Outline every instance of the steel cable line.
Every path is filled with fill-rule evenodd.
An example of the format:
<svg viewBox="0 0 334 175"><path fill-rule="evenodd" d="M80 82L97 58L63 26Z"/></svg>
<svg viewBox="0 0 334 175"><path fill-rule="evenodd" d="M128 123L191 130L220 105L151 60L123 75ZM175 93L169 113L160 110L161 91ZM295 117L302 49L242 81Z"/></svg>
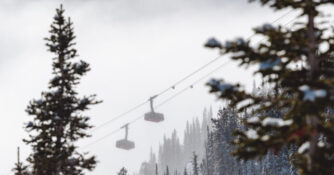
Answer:
<svg viewBox="0 0 334 175"><path fill-rule="evenodd" d="M218 56L204 65L200 67L194 71L178 81L173 84L167 88L156 95L156 97L157 97L167 92L172 89L175 89L175 87L191 77L195 74L201 71L210 65L214 63L220 59L221 57L221 55ZM90 131L93 132L113 122L139 108L149 102L149 100L147 100L132 108L122 113L98 126L95 127ZM290 14L294 10L291 10L289 11L272 22L273 23L275 23ZM247 40L248 40L254 36L256 35L256 33L247 38ZM284 25L286 25L293 21L294 19L293 20ZM260 42L264 40L259 41Z"/></svg>
<svg viewBox="0 0 334 175"><path fill-rule="evenodd" d="M127 111L120 114L110 120L109 120L98 126L92 129L91 132L93 132L109 124L110 123L111 123L124 116L141 107L142 106L144 106L147 102L148 104L148 101L144 101L146 102L143 102L140 104L132 108Z"/></svg>
<svg viewBox="0 0 334 175"><path fill-rule="evenodd" d="M172 96L155 106L156 109L158 109L162 106L178 96L182 94L186 91L193 88L193 86L197 84L212 74L224 67L230 63L232 62L230 61L227 62L222 64L213 70L203 76L195 81L190 85L184 88ZM137 121L144 116L142 116L141 114L141 116L134 119L133 121L129 122L129 124L135 123Z"/></svg>
<svg viewBox="0 0 334 175"><path fill-rule="evenodd" d="M193 86L201 81L206 78L213 73L217 71L226 65L230 63L230 61L221 65L212 71L197 80L189 86L183 89L164 101L156 106L156 109L173 99L180 95ZM174 89L176 85L178 85L192 76L218 60L223 56L221 54L214 59L202 66L178 81L171 86L157 94L156 97L157 97L165 93L171 89ZM125 112L110 120L103 124L96 127L92 132L116 120L133 111L144 105L149 102L148 100L144 102ZM89 144L83 147L85 148L98 142L116 133L122 129L120 128L109 133ZM292 12L294 10L291 10L282 16L272 22L273 23L277 22L278 21L286 16ZM128 124L132 124L136 122L144 116L140 114L140 116L129 122L128 123ZM284 25L285 26L291 23L298 18L294 18ZM248 40L254 36L256 35L256 33L249 37L248 36ZM266 39L263 39L257 42L258 43L263 41Z"/></svg>
<svg viewBox="0 0 334 175"><path fill-rule="evenodd" d="M217 61L221 58L221 55L217 56L219 57L216 57L212 60L194 71L178 81L171 86L157 94L156 97L157 97L167 92L172 89L175 89L175 87L191 77L195 74L201 71L210 65ZM104 123L97 126L90 131L93 132L111 123L128 114L144 105L150 101L148 99L140 104L132 108L127 111L122 113L111 119L105 122Z"/></svg>
<svg viewBox="0 0 334 175"><path fill-rule="evenodd" d="M226 62L222 64L213 70L203 76L195 81L189 86L188 86L180 91L169 98L165 100L156 106L156 108L158 108L162 106L171 100L180 95L184 92L189 89L192 89L194 85L198 84L200 82L217 71L231 63L231 61L227 61L229 62Z"/></svg>
<svg viewBox="0 0 334 175"><path fill-rule="evenodd" d="M203 76L192 83L191 85L184 88L169 98L167 99L155 106L157 109L164 105L173 99L184 93L186 91L192 88L193 88L193 86L197 84L209 76L222 68L232 62L230 61L229 61L222 64L213 70ZM82 148L86 148L95 144L105 139L110 136L115 134L121 130L123 129L121 128L119 128L107 134L92 142L82 147ZM134 123L138 121L145 116L143 115L141 115L139 116L133 120L127 123L129 125Z"/></svg>
<svg viewBox="0 0 334 175"><path fill-rule="evenodd" d="M82 147L82 149L84 149L93 145L101 141L110 136L115 134L121 130L121 128L117 128L119 129L114 130L111 132L110 132L102 137L101 137L98 139Z"/></svg>
<svg viewBox="0 0 334 175"><path fill-rule="evenodd" d="M290 20L286 23L282 26L286 26L290 24L298 18L299 17L296 17ZM266 38L264 38L260 40L255 43L254 45L256 45L266 40ZM255 32L254 37L256 34Z"/></svg>
<svg viewBox="0 0 334 175"><path fill-rule="evenodd" d="M270 23L273 24L277 22L282 19L288 15L295 10L293 9L292 9L286 13L275 20ZM254 36L258 34L256 33L253 34L246 39L249 40Z"/></svg>
<svg viewBox="0 0 334 175"><path fill-rule="evenodd" d="M181 83L189 78L195 74L199 72L208 66L219 60L221 57L221 55L219 55L209 62L197 69L193 72L189 74L175 83L171 86L161 92L156 95L159 96L165 93L171 89L174 89L177 85L181 84Z"/></svg>
<svg viewBox="0 0 334 175"><path fill-rule="evenodd" d="M175 87L195 74L199 72L208 66L215 62L221 58L221 55L218 56L209 62L197 69L193 72L189 74L175 83L171 86L169 87L157 94L157 96L161 95L165 93L171 89L174 89ZM282 19L288 15L295 10L293 10L293 9L289 11L272 22L271 23L273 24ZM251 39L252 37L256 35L256 33L254 33L254 34L248 37L247 40ZM286 23L285 25L287 25Z"/></svg>
<svg viewBox="0 0 334 175"><path fill-rule="evenodd" d="M175 89L175 87L191 77L195 74L206 68L208 66L219 60L221 57L221 55L219 55L212 60L194 71L178 81L171 86L170 86L156 95L156 97L157 97L167 92L172 89ZM122 113L111 119L98 126L97 126L90 131L93 132L111 123L128 114L144 105L150 101L148 99L140 104L132 108L127 111Z"/></svg>

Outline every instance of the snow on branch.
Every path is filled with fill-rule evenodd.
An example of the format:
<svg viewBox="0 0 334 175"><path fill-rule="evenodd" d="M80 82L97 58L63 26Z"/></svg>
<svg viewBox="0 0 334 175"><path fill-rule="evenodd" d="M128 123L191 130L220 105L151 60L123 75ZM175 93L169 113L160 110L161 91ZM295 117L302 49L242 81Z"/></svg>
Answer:
<svg viewBox="0 0 334 175"><path fill-rule="evenodd" d="M220 48L221 49L222 48L222 44L217 40L214 38L210 38L205 44L204 46L210 48Z"/></svg>
<svg viewBox="0 0 334 175"><path fill-rule="evenodd" d="M209 85L213 87L213 88L217 88L221 93L225 93L228 90L236 91L237 89L238 88L234 87L234 85L227 83L226 84L223 80L219 81L214 79L211 79L208 84Z"/></svg>
<svg viewBox="0 0 334 175"><path fill-rule="evenodd" d="M315 90L311 90L309 86L308 85L304 85L299 87L299 90L303 92L304 95L303 100L306 101L311 101L311 102L315 101L316 98L322 98L326 97L327 93L327 91L323 89Z"/></svg>
<svg viewBox="0 0 334 175"><path fill-rule="evenodd" d="M291 120L285 120L278 118L266 117L268 118L266 118L262 121L262 125L265 126L281 127L288 126L292 124L293 122L293 120L289 119Z"/></svg>
<svg viewBox="0 0 334 175"><path fill-rule="evenodd" d="M310 142L306 142L304 143L299 147L298 152L300 154L304 153L308 148L309 150L310 144Z"/></svg>
<svg viewBox="0 0 334 175"><path fill-rule="evenodd" d="M249 130L245 132L245 135L250 139L254 139L254 140L259 138L259 136L255 130L251 129L249 129Z"/></svg>
<svg viewBox="0 0 334 175"><path fill-rule="evenodd" d="M254 124L261 122L260 121L259 117L255 116L256 117L252 117L247 119L247 123Z"/></svg>
<svg viewBox="0 0 334 175"><path fill-rule="evenodd" d="M259 33L264 33L264 32L269 30L273 30L276 28L274 27L270 24L262 24L264 25L255 28L254 30Z"/></svg>
<svg viewBox="0 0 334 175"><path fill-rule="evenodd" d="M270 69L274 69L273 68L281 63L281 60L278 58L274 59L269 59L265 61L260 63L260 69L261 71Z"/></svg>

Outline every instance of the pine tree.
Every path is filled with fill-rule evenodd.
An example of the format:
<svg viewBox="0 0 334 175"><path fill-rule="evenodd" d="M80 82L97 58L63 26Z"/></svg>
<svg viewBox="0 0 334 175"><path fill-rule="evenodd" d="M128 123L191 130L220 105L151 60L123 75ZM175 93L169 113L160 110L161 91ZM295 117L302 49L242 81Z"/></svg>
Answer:
<svg viewBox="0 0 334 175"><path fill-rule="evenodd" d="M211 144L211 148L214 153L211 154L214 160L211 160L214 167L214 172L218 174L235 174L237 168L242 166L237 166L237 162L235 158L231 156L231 152L232 146L229 144L232 140L232 134L235 129L239 127L237 121L236 113L234 109L225 108L218 111L218 118L213 119L213 131L211 140L213 140Z"/></svg>
<svg viewBox="0 0 334 175"><path fill-rule="evenodd" d="M168 175L170 175L169 171L169 167L167 165L166 167L166 172L163 174Z"/></svg>
<svg viewBox="0 0 334 175"><path fill-rule="evenodd" d="M155 174L156 166L156 157L154 153L153 152L152 148L151 147L150 158L148 162L146 162L146 161L142 163L140 168L139 175L153 175Z"/></svg>
<svg viewBox="0 0 334 175"><path fill-rule="evenodd" d="M89 64L83 61L75 62L72 60L77 57L77 50L73 48L75 36L73 32L73 24L69 18L65 20L64 13L62 5L56 11L53 23L51 25L50 36L44 39L47 41L46 45L51 53L55 54L52 65L54 78L49 82L49 91L43 92L40 99L31 101L26 110L29 115L34 116L34 119L26 125L26 129L30 134L28 139L23 141L32 146L33 151L27 159L32 165L32 174L37 175L59 175L63 174L70 175L82 175L87 170L92 171L96 165L96 161L94 156L87 157L86 153L82 154L77 151L76 141L83 138L89 137L86 131L93 126L88 124L90 118L81 114L92 105L102 102L95 100L95 95L79 97L75 89L78 84L81 77L90 70Z"/></svg>
<svg viewBox="0 0 334 175"><path fill-rule="evenodd" d="M199 175L199 170L198 161L198 157L194 151L193 153L193 158L192 162L193 168L193 175Z"/></svg>
<svg viewBox="0 0 334 175"><path fill-rule="evenodd" d="M213 135L213 133L209 131L209 126L207 126L207 140L205 144L205 156L203 160L203 175L213 175L214 169L215 160L214 145L215 141Z"/></svg>
<svg viewBox="0 0 334 175"><path fill-rule="evenodd" d="M20 150L18 146L17 151L17 163L15 163L15 167L13 169L14 175L30 175L29 171L28 170L28 166L24 165L20 160Z"/></svg>
<svg viewBox="0 0 334 175"><path fill-rule="evenodd" d="M183 175L188 175L187 170L188 169L184 168L184 172Z"/></svg>
<svg viewBox="0 0 334 175"><path fill-rule="evenodd" d="M262 75L264 84L270 84L277 93L270 93L265 96L259 96L245 91L240 84L230 84L220 80L211 80L208 84L211 88L210 92L217 94L219 98L230 100L230 106L241 112L248 108L254 109L253 116L245 121L249 129L245 131L240 130L236 132L236 138L234 143L237 147L234 153L238 158L247 160L252 158L264 156L270 149L276 153L286 146L297 146L298 150L294 155L294 163L299 169L300 174L334 174L334 117L326 111L333 108L334 100L334 78L333 63L334 45L333 28L326 26L319 10L321 6L334 4L333 1L306 0L302 1L282 0L260 0L262 5L267 5L276 10L282 10L290 8L300 11L299 17L306 19L306 22L301 20L297 22L294 29L288 29L282 26L277 27L267 24L254 29L256 34L264 36L267 40L256 46L251 46L250 42L241 38L222 44L214 39L210 39L205 47L218 48L222 55L231 54L233 60L239 61L241 66L260 65L256 73ZM274 118L265 113L271 109L276 109L284 112L282 118ZM296 64L304 66L296 68Z"/></svg>
<svg viewBox="0 0 334 175"><path fill-rule="evenodd" d="M156 175L160 174L158 172L158 164L156 162L155 167L155 175Z"/></svg>
<svg viewBox="0 0 334 175"><path fill-rule="evenodd" d="M127 175L128 174L126 168L124 167L122 168L121 168L120 173L119 171L117 175Z"/></svg>

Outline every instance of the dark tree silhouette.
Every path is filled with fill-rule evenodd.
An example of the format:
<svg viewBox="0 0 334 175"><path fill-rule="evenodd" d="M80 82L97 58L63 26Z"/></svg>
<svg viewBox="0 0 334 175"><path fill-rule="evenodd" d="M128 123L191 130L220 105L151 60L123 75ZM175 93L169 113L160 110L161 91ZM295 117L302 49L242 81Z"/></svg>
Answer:
<svg viewBox="0 0 334 175"><path fill-rule="evenodd" d="M33 121L29 122L25 127L29 134L29 138L24 140L27 144L31 145L33 151L27 159L31 164L32 168L32 174L37 175L59 175L63 174L70 175L83 175L85 170L93 170L97 164L94 156L87 157L87 153L78 153L76 144L74 143L80 139L88 137L87 130L92 127L88 122L91 119L81 113L89 108L89 106L102 102L95 100L95 95L79 97L75 89L79 82L80 78L90 70L89 64L81 60L77 62L73 61L77 56L77 50L73 48L75 36L73 32L73 24L69 18L65 19L64 14L64 10L61 4L60 9L56 9L56 14L51 25L50 36L46 38L48 50L55 55L52 66L54 76L49 83L49 91L43 92L40 99L31 101L26 110L29 115L34 116Z"/></svg>
<svg viewBox="0 0 334 175"><path fill-rule="evenodd" d="M155 167L155 175L158 175L158 164L156 162Z"/></svg>
<svg viewBox="0 0 334 175"><path fill-rule="evenodd" d="M128 174L126 169L127 168L123 167L118 174L119 175L127 175Z"/></svg>
<svg viewBox="0 0 334 175"><path fill-rule="evenodd" d="M28 166L24 165L20 160L20 150L18 146L17 151L17 163L15 163L15 167L13 169L14 175L30 175L30 172L28 170Z"/></svg>
<svg viewBox="0 0 334 175"><path fill-rule="evenodd" d="M199 168L198 161L198 157L194 151L193 154L192 163L193 171L193 175L199 175Z"/></svg>
<svg viewBox="0 0 334 175"><path fill-rule="evenodd" d="M167 165L166 167L166 173L165 171L164 175L170 175L169 171L169 167Z"/></svg>
<svg viewBox="0 0 334 175"><path fill-rule="evenodd" d="M187 170L188 169L184 168L184 172L183 175L188 175Z"/></svg>

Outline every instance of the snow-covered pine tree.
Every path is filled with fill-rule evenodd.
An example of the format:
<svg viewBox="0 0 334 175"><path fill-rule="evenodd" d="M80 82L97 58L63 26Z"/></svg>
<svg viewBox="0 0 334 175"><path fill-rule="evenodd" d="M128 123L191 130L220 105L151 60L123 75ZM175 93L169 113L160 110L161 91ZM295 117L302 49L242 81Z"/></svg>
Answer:
<svg viewBox="0 0 334 175"><path fill-rule="evenodd" d="M14 172L14 175L30 175L30 172L28 170L28 166L24 165L20 160L20 149L18 146L17 151L17 163L15 163L15 166L12 171Z"/></svg>
<svg viewBox="0 0 334 175"><path fill-rule="evenodd" d="M213 120L214 129L212 135L213 133L213 143L210 143L214 153L212 155L214 160L212 160L214 168L214 172L218 174L235 174L238 168L241 168L240 164L236 160L232 155L231 157L232 147L229 143L233 140L232 137L233 130L239 127L237 120L237 116L235 110L230 108L223 108L218 111L218 118L214 119Z"/></svg>
<svg viewBox="0 0 334 175"><path fill-rule="evenodd" d="M89 64L83 61L75 62L72 60L77 57L77 50L73 48L75 36L73 32L73 24L70 18L65 19L64 14L64 10L62 5L56 11L53 23L51 25L50 36L44 39L47 41L46 45L51 53L55 54L52 65L54 78L49 82L49 91L43 92L40 99L31 101L26 110L28 114L34 116L33 121L29 122L25 127L29 134L29 138L24 140L27 144L31 145L33 151L27 159L31 164L32 170L32 174L37 175L59 175L63 174L74 175L82 175L87 170L93 170L97 164L94 156L87 156L87 152L82 154L77 151L76 141L83 138L89 137L86 130L92 127L88 122L90 118L81 114L92 105L102 102L95 100L95 95L79 97L75 89L78 84L81 77L90 70Z"/></svg>
<svg viewBox="0 0 334 175"><path fill-rule="evenodd" d="M121 169L118 173L117 175L128 175L127 171L125 167L121 168Z"/></svg>
<svg viewBox="0 0 334 175"><path fill-rule="evenodd" d="M213 135L213 133L209 130L209 126L207 126L207 139L204 146L205 151L204 152L204 157L202 161L202 174L205 175L213 175L214 170L215 166L215 160L214 145L215 141Z"/></svg>
<svg viewBox="0 0 334 175"><path fill-rule="evenodd" d="M234 142L237 147L234 153L239 159L248 159L266 155L269 149L277 152L285 146L297 145L298 149L294 156L294 164L298 167L301 174L334 174L334 119L326 110L333 108L334 100L334 73L333 64L334 45L333 28L326 25L321 18L320 6L333 5L334 1L330 0L305 0L301 1L283 0L259 0L263 5L267 5L276 10L282 10L290 8L300 12L301 19L295 26L294 30L289 29L282 26L277 27L267 24L254 29L256 33L265 37L266 41L257 46L250 46L250 42L240 38L234 41L227 41L224 45L214 39L209 40L206 46L212 48L219 48L221 54L232 54L232 59L240 62L241 66L259 65L257 72L263 76L264 83L271 85L275 89L279 89L280 93L266 96L257 96L245 91L240 84L230 84L220 80L211 80L208 84L211 88L211 92L217 94L219 98L230 100L230 105L237 108L240 113L247 108L253 108L255 116L245 121L249 128L246 132L240 131L236 132L237 137ZM269 117L263 113L273 108L284 112L282 119ZM295 64L303 64L303 66L296 68ZM305 18L306 22L301 20Z"/></svg>

